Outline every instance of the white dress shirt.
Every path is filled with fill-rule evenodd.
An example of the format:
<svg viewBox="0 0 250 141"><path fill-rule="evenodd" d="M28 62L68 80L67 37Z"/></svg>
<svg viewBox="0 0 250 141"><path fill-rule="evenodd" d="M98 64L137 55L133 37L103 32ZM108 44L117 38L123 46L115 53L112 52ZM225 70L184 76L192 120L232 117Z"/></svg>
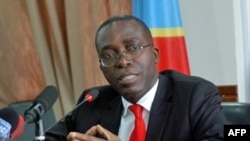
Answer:
<svg viewBox="0 0 250 141"><path fill-rule="evenodd" d="M119 138L123 141L129 141L129 138L132 131L134 127L134 122L135 118L134 115L128 108L128 107L133 104L127 101L127 100L122 97L122 103L124 108L123 111L122 115L121 120L120 126L118 134ZM149 117L150 111L153 100L155 96L159 80L157 80L153 87L136 103L140 105L143 107L143 116L142 114L145 124L147 130L147 128Z"/></svg>

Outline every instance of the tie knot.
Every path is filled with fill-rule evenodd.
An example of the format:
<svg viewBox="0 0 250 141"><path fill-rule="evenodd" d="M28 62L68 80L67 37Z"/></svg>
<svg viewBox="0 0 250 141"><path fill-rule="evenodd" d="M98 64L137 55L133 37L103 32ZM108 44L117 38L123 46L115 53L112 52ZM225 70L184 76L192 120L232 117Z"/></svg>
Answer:
<svg viewBox="0 0 250 141"><path fill-rule="evenodd" d="M130 106L129 107L129 108L134 114L136 118L141 118L142 116L143 107L141 105L135 104Z"/></svg>

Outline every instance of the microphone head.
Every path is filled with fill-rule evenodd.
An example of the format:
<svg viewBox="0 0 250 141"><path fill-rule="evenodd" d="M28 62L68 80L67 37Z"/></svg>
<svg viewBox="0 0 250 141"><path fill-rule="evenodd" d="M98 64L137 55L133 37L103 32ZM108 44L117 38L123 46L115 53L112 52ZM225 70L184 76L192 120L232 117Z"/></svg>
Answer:
<svg viewBox="0 0 250 141"><path fill-rule="evenodd" d="M88 102L92 102L96 97L97 99L98 94L99 96L99 91L97 90L92 90L86 94L85 97L88 101Z"/></svg>
<svg viewBox="0 0 250 141"><path fill-rule="evenodd" d="M46 113L48 109L50 109L55 102L58 97L58 92L57 88L51 85L50 85L46 87L41 93L34 101L35 105L36 103L40 103L43 107Z"/></svg>
<svg viewBox="0 0 250 141"><path fill-rule="evenodd" d="M11 139L15 139L19 138L22 134L24 130L24 118L20 115L18 116L19 120L19 121L16 127L13 132L12 131L10 137L11 135Z"/></svg>
<svg viewBox="0 0 250 141"><path fill-rule="evenodd" d="M57 88L51 85L49 87L48 85L34 101L25 111L24 114L24 118L25 122L30 123L31 123L40 119L52 106L55 102L58 97L58 92Z"/></svg>
<svg viewBox="0 0 250 141"><path fill-rule="evenodd" d="M17 113L14 109L10 108L4 108L0 110L0 118L1 118L10 124L11 126L12 127L10 132L12 133L15 129L17 126L19 121L19 117Z"/></svg>
<svg viewBox="0 0 250 141"><path fill-rule="evenodd" d="M11 125L10 136L15 135L14 139L15 138L17 138L22 134L23 130L24 120L22 116L18 115L16 111L14 109L10 108L2 108L4 109L0 109L0 118L4 120L10 124Z"/></svg>

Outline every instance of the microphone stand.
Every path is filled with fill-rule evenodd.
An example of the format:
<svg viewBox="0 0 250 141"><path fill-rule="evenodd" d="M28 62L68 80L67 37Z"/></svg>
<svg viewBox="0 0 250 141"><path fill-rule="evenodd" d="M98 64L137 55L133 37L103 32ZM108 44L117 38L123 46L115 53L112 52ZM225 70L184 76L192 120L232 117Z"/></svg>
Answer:
<svg viewBox="0 0 250 141"><path fill-rule="evenodd" d="M37 120L35 124L36 128L35 134L36 133L35 141L45 141L45 137L43 124L43 120L42 119L38 119L40 120Z"/></svg>
<svg viewBox="0 0 250 141"><path fill-rule="evenodd" d="M45 141L45 135L44 130L42 116L40 116L44 114L42 113L46 113L45 112L44 110L40 110L44 108L40 106L42 106L39 102L34 108L35 114L36 112L35 127L35 141Z"/></svg>

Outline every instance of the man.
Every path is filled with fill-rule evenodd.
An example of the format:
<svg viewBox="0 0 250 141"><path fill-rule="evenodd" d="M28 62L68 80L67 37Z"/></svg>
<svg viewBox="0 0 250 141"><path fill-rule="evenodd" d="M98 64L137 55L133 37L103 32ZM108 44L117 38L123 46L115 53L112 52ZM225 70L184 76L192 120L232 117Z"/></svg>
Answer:
<svg viewBox="0 0 250 141"><path fill-rule="evenodd" d="M59 122L46 132L46 139L52 141L66 140L71 141L88 141L115 140L128 141L133 131L135 118L130 109L131 104L141 105L143 111L142 115L146 132L143 136L143 140L152 141L178 141L223 140L223 126L226 122L225 118L221 110L220 97L216 88L212 83L199 77L187 76L171 70L167 70L159 73L156 66L159 60L159 51L153 44L152 37L148 28L143 22L132 16L123 15L110 18L101 25L97 31L95 40L97 52L100 59L100 68L110 85L97 87L84 91L78 102L82 101L86 93L93 89L99 90L99 95L92 103L85 103L64 120Z"/></svg>

